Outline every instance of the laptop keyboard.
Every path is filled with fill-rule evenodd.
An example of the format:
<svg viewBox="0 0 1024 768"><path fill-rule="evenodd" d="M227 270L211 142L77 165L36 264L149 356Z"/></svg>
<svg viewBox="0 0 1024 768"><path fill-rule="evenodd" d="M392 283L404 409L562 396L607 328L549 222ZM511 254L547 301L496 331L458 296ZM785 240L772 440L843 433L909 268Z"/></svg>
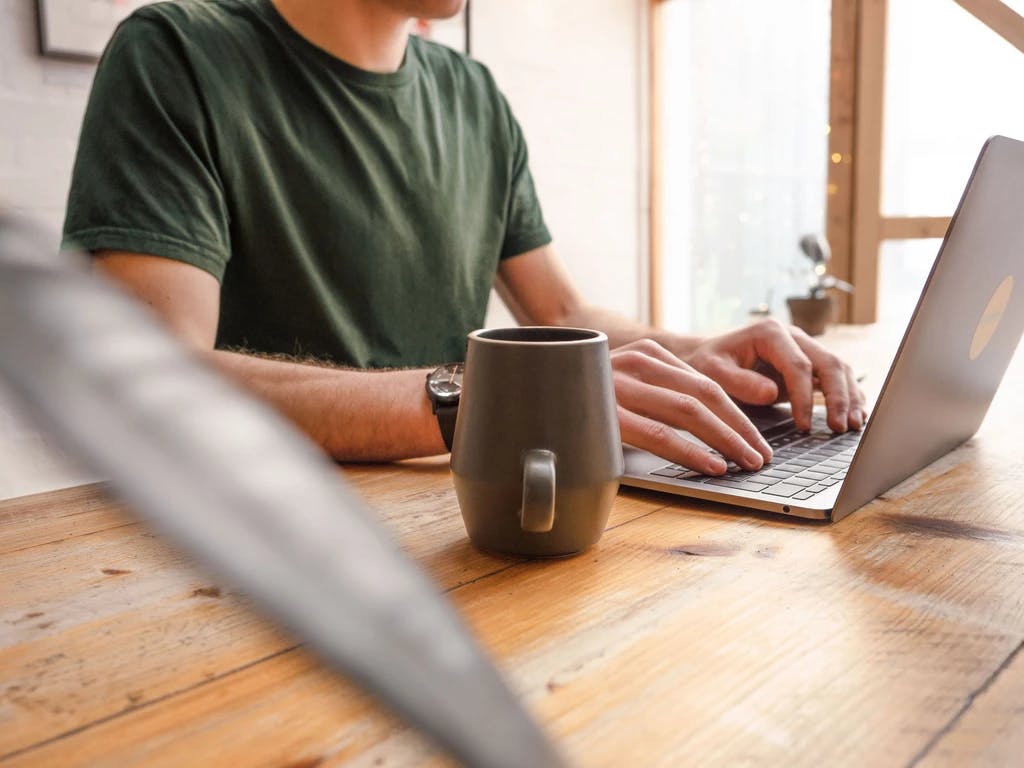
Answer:
<svg viewBox="0 0 1024 768"><path fill-rule="evenodd" d="M842 481L845 477L861 436L861 432L834 433L828 429L824 417L815 415L810 433L799 432L791 420L764 432L763 435L773 450L773 460L757 471L747 471L729 461L727 474L720 476L708 476L675 464L665 466L650 473L654 476L677 479L798 500L806 500Z"/></svg>

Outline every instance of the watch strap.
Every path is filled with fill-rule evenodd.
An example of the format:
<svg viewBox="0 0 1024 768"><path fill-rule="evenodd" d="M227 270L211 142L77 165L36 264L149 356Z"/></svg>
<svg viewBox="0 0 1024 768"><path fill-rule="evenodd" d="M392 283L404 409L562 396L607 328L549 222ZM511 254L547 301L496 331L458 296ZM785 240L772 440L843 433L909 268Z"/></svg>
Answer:
<svg viewBox="0 0 1024 768"><path fill-rule="evenodd" d="M439 425L442 437L446 447L450 453L452 449L455 429L456 418L458 410L458 403L446 404L437 403L435 407L435 412Z"/></svg>

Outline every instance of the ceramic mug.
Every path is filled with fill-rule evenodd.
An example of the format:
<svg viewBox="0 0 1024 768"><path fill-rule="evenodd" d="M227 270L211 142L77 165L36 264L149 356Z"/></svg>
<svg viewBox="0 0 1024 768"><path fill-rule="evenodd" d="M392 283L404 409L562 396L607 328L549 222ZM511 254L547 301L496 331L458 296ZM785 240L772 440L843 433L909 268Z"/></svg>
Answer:
<svg viewBox="0 0 1024 768"><path fill-rule="evenodd" d="M557 327L518 327L480 330L470 333L451 462L455 488L469 538L479 548L510 554L549 557L568 555L588 549L601 538L624 469L607 337L598 331Z"/></svg>

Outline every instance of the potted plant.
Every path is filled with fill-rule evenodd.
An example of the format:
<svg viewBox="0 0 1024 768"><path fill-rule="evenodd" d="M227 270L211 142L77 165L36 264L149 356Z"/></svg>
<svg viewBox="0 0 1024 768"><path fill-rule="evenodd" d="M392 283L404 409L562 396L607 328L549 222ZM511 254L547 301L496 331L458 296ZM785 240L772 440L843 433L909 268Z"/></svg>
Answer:
<svg viewBox="0 0 1024 768"><path fill-rule="evenodd" d="M811 263L811 268L807 274L808 294L788 297L787 301L792 323L810 335L815 336L822 334L827 324L834 316L835 300L829 289L836 289L852 294L853 286L849 283L827 273L827 264L831 256L831 252L828 242L820 236L809 234L800 238L799 245L802 252Z"/></svg>

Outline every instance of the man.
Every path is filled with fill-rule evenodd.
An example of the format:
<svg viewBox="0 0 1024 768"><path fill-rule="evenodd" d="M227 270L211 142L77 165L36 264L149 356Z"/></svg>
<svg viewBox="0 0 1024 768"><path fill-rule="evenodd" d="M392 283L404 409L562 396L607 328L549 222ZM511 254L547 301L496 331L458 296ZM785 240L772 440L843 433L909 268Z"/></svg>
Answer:
<svg viewBox="0 0 1024 768"><path fill-rule="evenodd" d="M338 460L388 460L441 453L446 448L423 386L426 371L464 355L465 333L481 325L492 283L521 324L597 327L609 334L622 440L708 474L725 472L725 461L678 437L673 427L686 428L744 468L757 469L772 455L769 447L733 402L772 403L780 394L776 383L752 368L766 362L780 373L800 427L808 428L814 382L824 390L830 426L838 432L863 425L865 403L848 367L802 333L770 321L708 340L669 334L585 304L554 251L533 189L522 132L486 69L476 62L408 35L412 17L442 18L461 11L462 0L184 0L142 8L118 30L99 66L83 128L69 202L65 239L92 252L99 266L150 305L176 333L202 351L216 366L280 409Z"/></svg>

